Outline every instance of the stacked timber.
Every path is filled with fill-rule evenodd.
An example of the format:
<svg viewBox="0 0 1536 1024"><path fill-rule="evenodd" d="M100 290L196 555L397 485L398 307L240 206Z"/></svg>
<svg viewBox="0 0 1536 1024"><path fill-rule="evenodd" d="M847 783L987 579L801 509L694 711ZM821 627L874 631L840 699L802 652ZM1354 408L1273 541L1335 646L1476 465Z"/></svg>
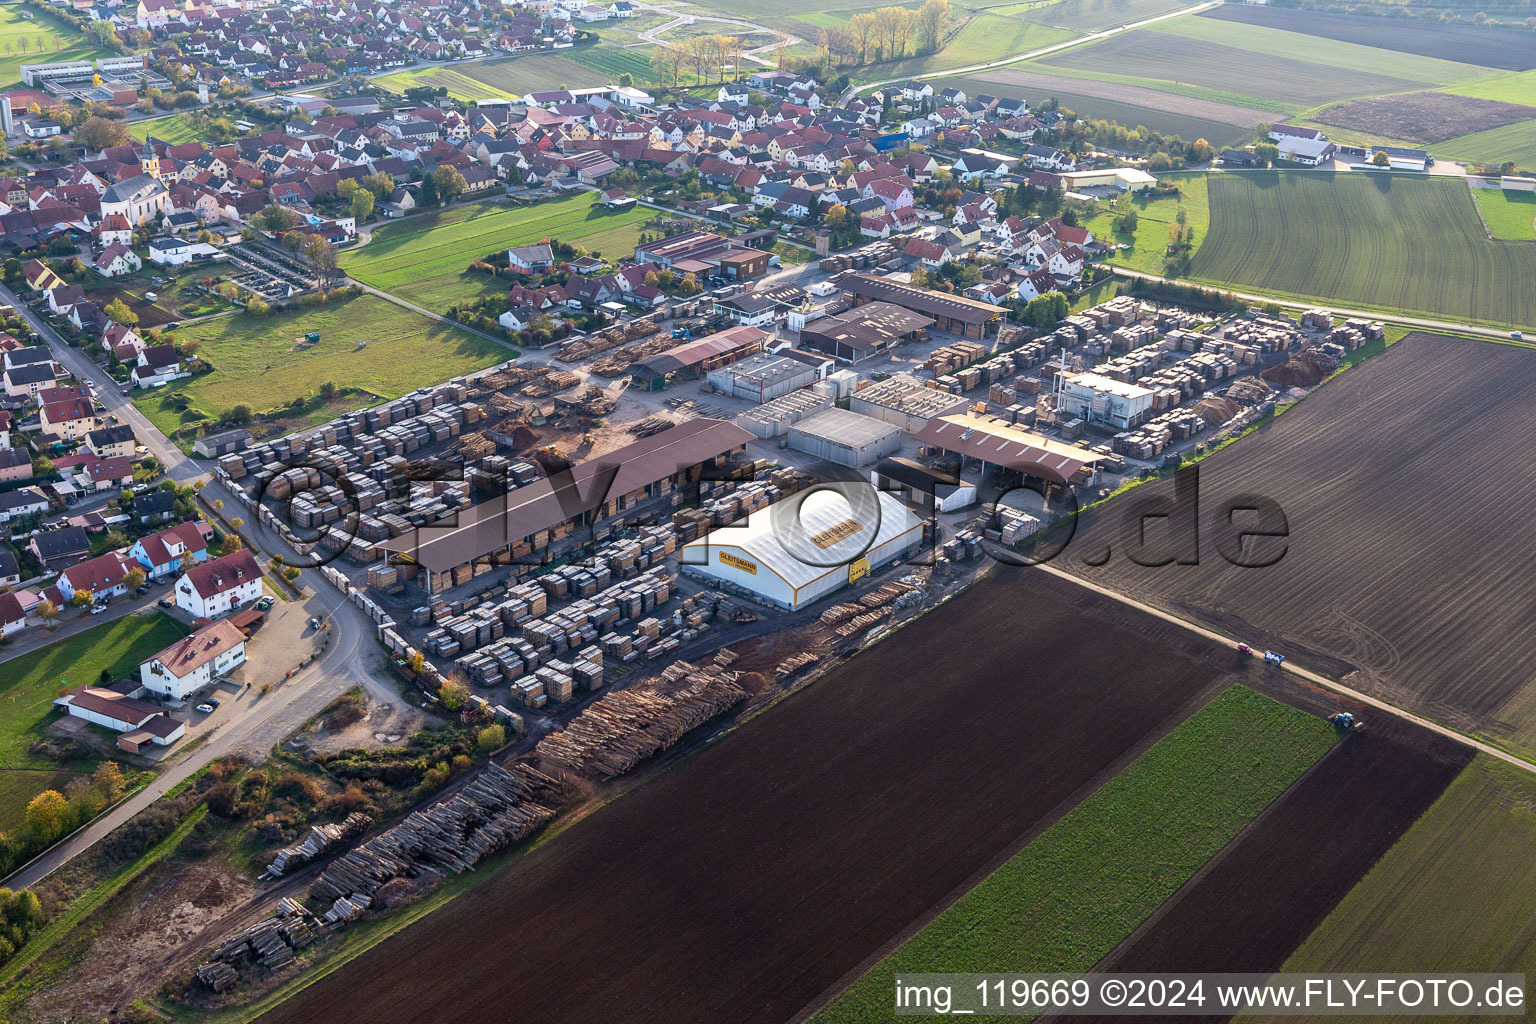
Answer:
<svg viewBox="0 0 1536 1024"><path fill-rule="evenodd" d="M748 695L737 682L740 673L728 671L716 664L699 667L682 660L669 665L657 682L607 694L592 704L563 729L542 739L534 752L548 770L609 779L625 773L641 761L669 747L690 730L729 709Z"/></svg>
<svg viewBox="0 0 1536 1024"><path fill-rule="evenodd" d="M412 877L427 868L454 874L471 869L480 859L523 838L547 823L556 812L530 799L535 793L558 787L554 780L527 766L519 764L513 771L491 762L452 795L408 816L400 823L339 858L310 886L309 897L331 905L339 921L355 912L351 905L360 898L366 906L385 883L397 877ZM345 896L348 901L343 907L336 904Z"/></svg>
<svg viewBox="0 0 1536 1024"><path fill-rule="evenodd" d="M819 656L806 652L800 652L786 659L776 667L775 674L781 679L787 678L807 666L819 660Z"/></svg>
<svg viewBox="0 0 1536 1024"><path fill-rule="evenodd" d="M195 972L198 980L216 992L230 988L240 980L240 969L250 963L273 971L293 962L297 952L312 943L316 936L309 912L295 900L284 897L274 913L223 942L210 961L199 966Z"/></svg>
<svg viewBox="0 0 1536 1024"><path fill-rule="evenodd" d="M875 624L891 612L890 608L880 608L857 616L837 628L838 635L845 638L853 635Z"/></svg>
<svg viewBox="0 0 1536 1024"><path fill-rule="evenodd" d="M835 625L863 612L865 608L859 604L849 603L842 603L826 609L820 616L820 621L829 625Z"/></svg>
<svg viewBox="0 0 1536 1024"><path fill-rule="evenodd" d="M311 826L309 834L300 842L279 850L266 872L270 876L279 877L291 866L308 863L324 855L341 842L355 838L365 832L373 823L373 818L359 812L352 812L343 822Z"/></svg>

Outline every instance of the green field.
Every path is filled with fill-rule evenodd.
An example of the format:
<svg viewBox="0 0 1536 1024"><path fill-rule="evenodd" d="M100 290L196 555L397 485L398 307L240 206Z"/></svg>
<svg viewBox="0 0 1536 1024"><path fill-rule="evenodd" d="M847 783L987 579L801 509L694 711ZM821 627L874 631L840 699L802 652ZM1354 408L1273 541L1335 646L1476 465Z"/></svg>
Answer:
<svg viewBox="0 0 1536 1024"><path fill-rule="evenodd" d="M1536 247L1527 242L1492 241L1487 237L1464 182L1453 178L1411 178L1399 175L1270 171L1214 174L1209 182L1210 228L1193 261L1192 278L1287 298L1325 301L1382 311L1421 313L1501 326L1528 327L1536 323Z"/></svg>
<svg viewBox="0 0 1536 1024"><path fill-rule="evenodd" d="M886 958L811 1020L819 1024L881 1020L889 1016L894 977L905 972L1077 972L1089 969L1127 935L1333 746L1334 733L1326 723L1242 687L1232 687L1184 722Z"/></svg>
<svg viewBox="0 0 1536 1024"><path fill-rule="evenodd" d="M432 67L392 73L376 77L371 80L381 87L402 93L409 88L428 86L445 88L450 98L464 102L491 99L512 99L516 95L488 85L450 67Z"/></svg>
<svg viewBox="0 0 1536 1024"><path fill-rule="evenodd" d="M1461 136L1432 146L1433 154L1437 158L1498 164L1512 160L1525 172L1536 170L1536 121L1523 121L1484 131Z"/></svg>
<svg viewBox="0 0 1536 1024"><path fill-rule="evenodd" d="M1164 268L1164 255L1171 229L1177 224L1178 212L1185 211L1185 225L1194 229L1196 243L1202 242L1209 230L1209 213L1206 175L1201 173L1164 176L1163 180L1179 184L1181 196L1147 199L1121 196L1113 208L1102 202L1095 213L1083 223L1104 245L1112 242L1130 246L1114 253L1107 262L1147 273L1161 274ZM1136 209L1138 221L1134 235L1117 234L1112 223L1129 209Z"/></svg>
<svg viewBox="0 0 1536 1024"><path fill-rule="evenodd" d="M1130 23L1165 14L1189 5L1181 0L1062 0L1060 2L1028 9L1023 16L1035 21L1084 33Z"/></svg>
<svg viewBox="0 0 1536 1024"><path fill-rule="evenodd" d="M115 52L88 44L82 34L70 26L21 6L2 6L0 10L0 88L15 88L21 85L19 68L23 64L78 60L95 60L100 58L118 56ZM34 14L30 20L22 16L24 12Z"/></svg>
<svg viewBox="0 0 1536 1024"><path fill-rule="evenodd" d="M1536 815L1536 778L1481 754L1338 905L1281 969L1286 972L1350 972L1367 971L1422 972L1479 970L1529 973L1536 970L1536 943L1531 942L1531 922L1536 919Z"/></svg>
<svg viewBox="0 0 1536 1024"><path fill-rule="evenodd" d="M456 302L482 294L488 286L488 278L467 276L466 268L473 261L510 246L535 243L548 236L616 258L625 254L638 242L640 227L654 212L639 206L618 213L598 206L596 193L584 192L578 195L521 207L487 203L464 205L436 214L421 215L375 229L369 244L342 255L341 268L358 280L434 310L442 310Z"/></svg>
<svg viewBox="0 0 1536 1024"><path fill-rule="evenodd" d="M179 114L163 119L136 122L129 125L129 133L135 139L141 141L151 135L157 140L172 144L179 144L198 141L199 137L186 115Z"/></svg>
<svg viewBox="0 0 1536 1024"><path fill-rule="evenodd" d="M1389 77L1440 84L1489 78L1489 68L1330 39L1324 37L1245 24L1213 18L1195 16L1172 19L1151 27L1151 31L1176 35L1260 54Z"/></svg>
<svg viewBox="0 0 1536 1024"><path fill-rule="evenodd" d="M134 399L137 406L168 435L190 420L171 406L169 395L186 394L194 407L216 418L237 404L247 404L259 414L316 392L323 382L361 389L382 399L393 399L425 385L438 383L512 357L509 348L431 320L375 296L365 295L310 309L255 318L239 313L189 324L175 331L178 338L196 338L203 343L201 354L215 369ZM306 333L318 331L322 339L314 345L299 345Z"/></svg>
<svg viewBox="0 0 1536 1024"><path fill-rule="evenodd" d="M386 88L401 92L413 86L428 85L446 87L453 98L468 101L481 99L510 98L536 91L599 86L615 80L624 72L634 75L638 82L651 78L649 62L645 52L600 45L558 53L536 53L448 66L397 72L377 77L372 81Z"/></svg>
<svg viewBox="0 0 1536 1024"><path fill-rule="evenodd" d="M1073 38L1077 34L1069 30L1035 23L1014 17L983 14L971 17L955 37L937 53L874 65L859 70L857 78L869 81L933 73L995 60L1038 49Z"/></svg>
<svg viewBox="0 0 1536 1024"><path fill-rule="evenodd" d="M1460 83L1440 90L1452 94L1532 106L1536 106L1536 71L1504 73L1480 80Z"/></svg>
<svg viewBox="0 0 1536 1024"><path fill-rule="evenodd" d="M1526 192L1511 192L1495 188L1491 189L1470 189L1471 193L1492 236L1501 239L1536 239L1536 193Z"/></svg>
<svg viewBox="0 0 1536 1024"><path fill-rule="evenodd" d="M1090 73L1096 77L1104 73L1129 77L1132 81L1153 87L1168 83L1191 85L1214 91L1211 97L1250 106L1254 99L1292 105L1298 110L1351 97L1407 91L1430 80L1407 77L1409 69L1400 70L1396 77L1336 66L1144 28L1042 58L1040 65Z"/></svg>
<svg viewBox="0 0 1536 1024"><path fill-rule="evenodd" d="M0 766L0 809L0 828L10 828L20 821L27 802L39 791L67 781L69 776L56 775L53 762L29 753L29 746L45 736L45 728L54 718L51 701L73 687L97 683L103 669L109 669L115 679L137 674L138 664L186 634L186 630L173 619L158 612L150 615L134 614L95 627L0 664ZM89 771L92 765L77 766L78 770Z"/></svg>

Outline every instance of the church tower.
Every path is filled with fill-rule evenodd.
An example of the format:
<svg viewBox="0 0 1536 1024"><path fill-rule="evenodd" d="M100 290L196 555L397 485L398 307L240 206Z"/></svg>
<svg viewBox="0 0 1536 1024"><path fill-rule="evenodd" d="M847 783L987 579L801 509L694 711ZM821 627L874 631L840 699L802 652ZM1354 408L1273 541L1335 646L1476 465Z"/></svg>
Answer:
<svg viewBox="0 0 1536 1024"><path fill-rule="evenodd" d="M156 180L160 180L160 171L159 160L154 151L151 138L146 137L140 160L141 166L141 173L153 176Z"/></svg>

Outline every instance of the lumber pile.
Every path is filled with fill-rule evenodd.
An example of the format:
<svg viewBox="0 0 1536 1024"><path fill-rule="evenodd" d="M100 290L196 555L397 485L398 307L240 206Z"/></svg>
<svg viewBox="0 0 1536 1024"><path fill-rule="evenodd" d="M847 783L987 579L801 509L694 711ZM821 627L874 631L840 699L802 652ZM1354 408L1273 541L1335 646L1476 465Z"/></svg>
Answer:
<svg viewBox="0 0 1536 1024"><path fill-rule="evenodd" d="M556 781L525 765L517 765L512 771L492 762L451 795L415 812L396 825L335 860L310 887L309 898L332 905L326 920L345 920L369 905L378 889L396 877L413 877L425 869L454 874L469 870L484 857L518 841L546 824L556 812L530 799L541 791L558 789Z"/></svg>
<svg viewBox="0 0 1536 1024"><path fill-rule="evenodd" d="M534 752L548 770L609 779L623 774L645 759L671 746L688 731L720 714L747 697L747 691L736 682L740 675L717 664L698 666L679 660L666 668L657 682L607 694L584 710L562 730L542 738Z"/></svg>
<svg viewBox="0 0 1536 1024"><path fill-rule="evenodd" d="M840 603L825 610L820 616L820 621L825 624L834 625L843 622L856 615L860 614L865 610L862 605L854 603Z"/></svg>
<svg viewBox="0 0 1536 1024"><path fill-rule="evenodd" d="M472 463L496 454L496 444L482 432L473 432L462 436L457 445L457 454L461 455L467 463Z"/></svg>
<svg viewBox="0 0 1536 1024"><path fill-rule="evenodd" d="M869 609L880 608L892 602L911 589L910 585L897 581L884 584L879 588L862 596L858 600L863 607Z"/></svg>
<svg viewBox="0 0 1536 1024"><path fill-rule="evenodd" d="M363 834L373 823L373 818L359 812L353 812L342 822L311 826L309 833L302 841L279 850L265 873L272 877L279 877L291 866L306 864L324 855L338 844Z"/></svg>
<svg viewBox="0 0 1536 1024"><path fill-rule="evenodd" d="M523 385L521 389L522 393L537 398L546 397L568 388L580 382L580 378L576 374L564 371L550 371L545 374Z"/></svg>

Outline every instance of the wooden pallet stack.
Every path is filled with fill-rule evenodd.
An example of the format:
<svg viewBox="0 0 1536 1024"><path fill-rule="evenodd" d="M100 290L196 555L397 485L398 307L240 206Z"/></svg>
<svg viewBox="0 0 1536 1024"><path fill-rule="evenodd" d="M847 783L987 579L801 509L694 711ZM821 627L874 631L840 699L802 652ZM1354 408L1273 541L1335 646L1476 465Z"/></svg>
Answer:
<svg viewBox="0 0 1536 1024"><path fill-rule="evenodd" d="M737 682L740 673L728 671L718 664L699 666L681 660L667 667L659 681L604 695L571 721L567 727L542 739L534 752L549 771L610 778L624 774L641 761L671 746L690 730L729 709L748 695Z"/></svg>

